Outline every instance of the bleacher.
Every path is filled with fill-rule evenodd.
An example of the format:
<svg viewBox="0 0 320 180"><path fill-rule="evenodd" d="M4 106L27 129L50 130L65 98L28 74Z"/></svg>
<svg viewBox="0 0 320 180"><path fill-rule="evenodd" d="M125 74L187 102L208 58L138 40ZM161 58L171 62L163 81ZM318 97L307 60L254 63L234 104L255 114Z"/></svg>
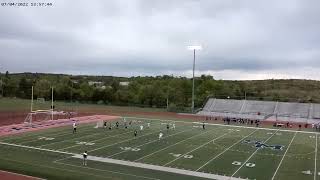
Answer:
<svg viewBox="0 0 320 180"><path fill-rule="evenodd" d="M209 98L201 111L197 113L200 115L209 116L217 116L237 118L259 119L262 120L280 120L284 121L305 122L320 122L320 104L303 103L299 103L267 101L245 100L221 99Z"/></svg>
<svg viewBox="0 0 320 180"><path fill-rule="evenodd" d="M242 112L240 113L251 114L257 114L259 112L260 114L265 115L273 114L274 110L275 110L276 102L270 101L257 101L251 100L249 101L247 100L244 106L244 108Z"/></svg>

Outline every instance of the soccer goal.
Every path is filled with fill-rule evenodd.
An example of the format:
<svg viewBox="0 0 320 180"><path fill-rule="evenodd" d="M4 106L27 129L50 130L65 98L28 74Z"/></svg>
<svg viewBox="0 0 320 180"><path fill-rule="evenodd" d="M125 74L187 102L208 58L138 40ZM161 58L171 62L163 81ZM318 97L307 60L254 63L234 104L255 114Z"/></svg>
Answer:
<svg viewBox="0 0 320 180"><path fill-rule="evenodd" d="M27 115L24 121L24 123L28 123L28 124L32 125L32 122L36 121L49 120L53 120L54 113L53 96L53 87L51 87L51 93L50 90L45 90L39 91L41 90L36 90L36 99L34 99L35 94L34 93L34 87L32 86L31 98L30 111ZM51 101L45 101L47 100L43 97L40 96L45 96L50 97L51 94Z"/></svg>

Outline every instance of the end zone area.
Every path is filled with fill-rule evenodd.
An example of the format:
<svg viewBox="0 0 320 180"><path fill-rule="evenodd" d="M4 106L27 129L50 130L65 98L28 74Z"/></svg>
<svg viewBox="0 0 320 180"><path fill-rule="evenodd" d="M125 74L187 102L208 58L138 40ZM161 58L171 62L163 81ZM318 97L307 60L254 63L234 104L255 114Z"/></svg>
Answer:
<svg viewBox="0 0 320 180"><path fill-rule="evenodd" d="M93 128L97 124L92 122L78 125L77 133L73 134L71 126L59 127L11 136L0 137L0 146L1 156L0 168L47 179L171 179L291 179L295 180L306 179L314 180L320 178L318 164L318 134L314 132L291 131L277 128L273 129L215 124L205 124L197 122L131 117L125 117L108 122L107 128ZM82 166L82 155L83 151L88 151L88 166ZM164 134L162 138L158 138L160 133ZM138 136L133 136L136 129ZM116 124L117 120L119 124L117 128Z"/></svg>

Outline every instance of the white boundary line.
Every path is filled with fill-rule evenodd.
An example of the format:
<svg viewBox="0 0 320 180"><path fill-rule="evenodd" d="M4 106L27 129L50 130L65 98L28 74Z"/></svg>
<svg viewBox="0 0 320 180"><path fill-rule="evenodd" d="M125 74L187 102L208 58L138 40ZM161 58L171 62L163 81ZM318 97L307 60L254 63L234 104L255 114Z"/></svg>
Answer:
<svg viewBox="0 0 320 180"><path fill-rule="evenodd" d="M133 162L120 160L108 158L104 158L91 156L88 156L88 160L110 163L115 164L128 166L140 168L149 169L153 170L160 171L168 172L178 174L193 176L219 180L230 180L230 177L212 174L199 172L192 171L174 168L169 167L165 167L156 165L146 164L137 162ZM75 155L74 158L77 158L82 159L82 155ZM237 179L240 180L240 178L232 178L235 180Z"/></svg>
<svg viewBox="0 0 320 180"><path fill-rule="evenodd" d="M230 131L226 133L225 133L222 135L210 140L210 141L207 142L188 152L176 158L171 161L170 161L167 163L162 166L166 166L171 163L177 160L186 155L190 154L192 152L197 150L198 149L199 149L212 142L233 132L236 132L234 131Z"/></svg>
<svg viewBox="0 0 320 180"><path fill-rule="evenodd" d="M159 171L169 172L177 174L188 175L190 176L201 177L220 180L228 180L231 178L230 177L212 174L185 170L160 166L134 162L119 160L108 158L103 158L99 157L89 156L88 159L94 161L110 163L115 164L128 166L140 168L149 169ZM0 144L5 145L18 147L32 149L50 152L52 152L70 155L74 158L82 159L83 158L81 154L77 154L60 151L46 149L40 148L21 145L12 144L8 143L0 142ZM42 167L46 167L56 169L72 172L76 172L77 173L78 171L74 171L66 169L61 169L53 167L37 165L38 166ZM67 158L63 158L52 162L54 163L74 166L76 165L64 164L66 163L57 162ZM117 172L106 170L102 170L100 171L105 171L113 173L120 173L126 175L132 176L136 176L136 175ZM97 175L86 173L79 171L80 173L96 176L98 176ZM22 163L27 164L29 164L24 162L16 161ZM91 169L99 170L100 169L90 168ZM14 161L15 163L15 160L8 160L10 161ZM148 177L144 177L150 179L152 179ZM81 166L76 166L79 167L83 167ZM238 178L234 178L232 179L236 179ZM240 178L237 179L241 180ZM141 177L143 176L138 176Z"/></svg>
<svg viewBox="0 0 320 180"><path fill-rule="evenodd" d="M131 174L125 173L114 171L107 170L103 169L92 168L84 166L80 166L71 164L65 163L54 161L54 163L59 164L65 165L69 166L82 168L94 170L99 171L109 172L117 174L119 174L123 175L136 177L144 179L159 180L161 179L159 179L150 177L142 176Z"/></svg>
<svg viewBox="0 0 320 180"><path fill-rule="evenodd" d="M257 129L271 130L275 131L290 132L304 133L311 134L319 134L319 132L314 132L302 131L296 130L280 129L267 128L257 127L243 126L231 125L219 124L209 123L204 123L207 125L217 126L232 127L240 128ZM197 122L195 121L191 122L187 122L184 120L166 120L150 118L134 117L126 117L128 118L145 119L152 120L169 121L176 122L189 123L200 124L204 124L201 122Z"/></svg>
<svg viewBox="0 0 320 180"><path fill-rule="evenodd" d="M71 172L75 174L77 174L77 173L89 175L101 178L106 178L110 179L111 177L102 176L95 174L87 173L80 171L71 170L67 169L63 168L65 169L50 166L30 164L28 163L15 160L3 158L0 158L2 160L3 160L19 163L28 165L32 166L36 166L45 168L57 170Z"/></svg>
<svg viewBox="0 0 320 180"><path fill-rule="evenodd" d="M205 134L210 132L211 131L206 131L204 132L203 132L199 134L197 134L183 140L179 141L174 144L168 146L164 148L158 150L152 153L146 155L138 159L134 160L135 162L150 156L157 153L169 148L181 143L182 143L188 140L201 135Z"/></svg>
<svg viewBox="0 0 320 180"><path fill-rule="evenodd" d="M296 136L297 132L296 132L290 142L281 160L275 172L274 173L274 174L271 180L273 180L275 177L281 165L283 160L284 160L285 156L289 149L293 141Z"/></svg>
<svg viewBox="0 0 320 180"><path fill-rule="evenodd" d="M318 175L317 170L317 140L318 138L316 133L316 139L315 152L315 162L314 175L314 180L318 179L317 178L317 173Z"/></svg>
<svg viewBox="0 0 320 180"><path fill-rule="evenodd" d="M193 129L181 131L178 132L164 137L163 139L165 139L172 136L183 133L184 132L191 131ZM136 148L152 143L160 141L158 140L160 139L156 139L151 141L150 141L140 145L136 146L133 147ZM113 154L107 157L112 157L119 154L124 153L129 151L124 150L122 151L121 151L117 153Z"/></svg>
<svg viewBox="0 0 320 180"><path fill-rule="evenodd" d="M249 157L243 164L242 162L242 165L230 176L232 177L247 163L256 153L259 149L258 147ZM269 138L262 142L265 143L275 135L278 131L277 131L273 133Z"/></svg>
<svg viewBox="0 0 320 180"><path fill-rule="evenodd" d="M14 175L18 176L27 177L33 179L44 180L46 179L35 177L36 176L32 176L16 173L12 172L3 170L0 170L0 172Z"/></svg>
<svg viewBox="0 0 320 180"><path fill-rule="evenodd" d="M214 160L219 157L234 146L241 142L242 141L246 138L250 136L259 130L260 129L257 129L255 130L249 134L238 141L232 145L227 148L223 151L208 161L197 169L196 171L198 171Z"/></svg>
<svg viewBox="0 0 320 180"><path fill-rule="evenodd" d="M71 153L57 150L46 149L37 147L28 146L16 144L8 143L4 142L0 142L0 144L5 145L17 147L31 149L45 151L58 153L62 154L75 155L76 155L75 153Z"/></svg>

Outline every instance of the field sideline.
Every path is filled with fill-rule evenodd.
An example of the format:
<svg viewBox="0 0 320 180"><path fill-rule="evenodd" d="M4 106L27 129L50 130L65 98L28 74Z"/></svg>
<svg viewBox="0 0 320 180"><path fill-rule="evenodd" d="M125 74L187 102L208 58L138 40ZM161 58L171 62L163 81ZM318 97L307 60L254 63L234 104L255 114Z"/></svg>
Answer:
<svg viewBox="0 0 320 180"><path fill-rule="evenodd" d="M76 134L72 134L71 127L64 127L21 134L21 135L0 138L1 144L0 149L2 153L0 165L0 169L8 170L47 179L86 179L90 178L99 179L203 179L207 178L214 179L239 179L308 179L313 180L320 179L318 173L319 169L318 162L318 133L287 130L215 124L207 124L205 130L202 129L202 123L196 123L181 121L173 121L165 119L158 119L127 117L125 120L135 122L126 129L121 121L119 128L107 129L101 128L97 129L93 128L95 124L80 125ZM89 153L89 159L88 166L82 166L81 155L86 149ZM139 131L137 137L132 136L135 128ZM164 135L160 141L158 136L161 131ZM138 130L141 125L145 126L143 131ZM172 123L176 124L176 129L172 129ZM170 124L170 130L166 129L167 124ZM150 128L147 127L147 122L151 124Z"/></svg>

